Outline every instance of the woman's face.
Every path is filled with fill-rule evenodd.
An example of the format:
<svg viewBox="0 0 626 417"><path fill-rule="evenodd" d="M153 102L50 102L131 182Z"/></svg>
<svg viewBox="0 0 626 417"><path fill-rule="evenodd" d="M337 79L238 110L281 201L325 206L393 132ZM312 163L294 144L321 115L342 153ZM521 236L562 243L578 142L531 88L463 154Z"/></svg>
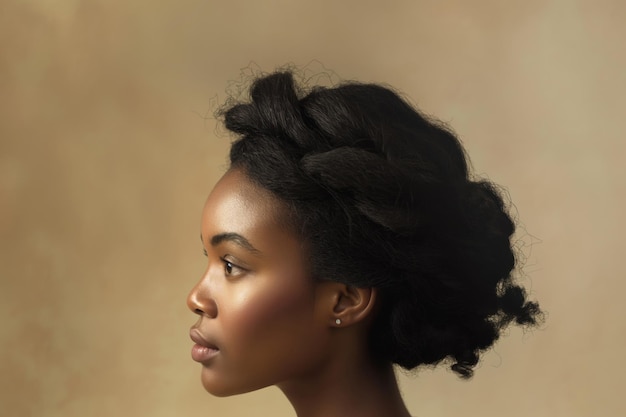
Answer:
<svg viewBox="0 0 626 417"><path fill-rule="evenodd" d="M207 270L188 296L188 307L200 316L191 330L191 337L196 343L192 350L192 357L202 364L202 381L206 390L215 395L223 396L246 392L306 376L320 367L328 352L329 326L319 299L319 290L323 284L314 283L308 271L305 252L302 243L289 229L284 219L284 207L267 191L251 183L243 173L232 169L222 177L207 199L202 215L201 238L208 260Z"/></svg>

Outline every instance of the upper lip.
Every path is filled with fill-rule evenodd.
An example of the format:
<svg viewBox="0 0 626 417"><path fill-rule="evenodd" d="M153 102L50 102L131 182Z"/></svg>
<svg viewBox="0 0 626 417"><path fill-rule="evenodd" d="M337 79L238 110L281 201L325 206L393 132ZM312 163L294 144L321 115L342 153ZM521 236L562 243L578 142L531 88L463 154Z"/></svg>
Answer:
<svg viewBox="0 0 626 417"><path fill-rule="evenodd" d="M190 336L191 340L197 344L211 349L218 350L219 350L217 346L209 341L207 339L200 331L198 328L194 327L193 326L190 330Z"/></svg>

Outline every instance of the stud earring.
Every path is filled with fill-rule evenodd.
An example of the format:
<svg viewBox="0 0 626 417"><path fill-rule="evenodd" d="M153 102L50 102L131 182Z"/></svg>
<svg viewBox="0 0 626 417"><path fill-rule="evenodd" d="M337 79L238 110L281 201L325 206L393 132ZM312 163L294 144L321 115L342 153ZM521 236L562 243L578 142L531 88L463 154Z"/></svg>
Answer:
<svg viewBox="0 0 626 417"><path fill-rule="evenodd" d="M336 324L339 325L341 324L341 319L337 318L335 321Z"/></svg>

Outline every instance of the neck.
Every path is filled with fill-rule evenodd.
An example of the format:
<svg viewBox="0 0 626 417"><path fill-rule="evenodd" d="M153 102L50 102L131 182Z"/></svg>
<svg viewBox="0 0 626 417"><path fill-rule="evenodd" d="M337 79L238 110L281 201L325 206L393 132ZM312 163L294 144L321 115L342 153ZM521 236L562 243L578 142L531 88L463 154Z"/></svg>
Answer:
<svg viewBox="0 0 626 417"><path fill-rule="evenodd" d="M305 379L277 385L284 393L294 408L298 417L343 417L347 416L356 417L411 417L405 406L400 394L395 374L391 365L381 366L374 366L368 362L347 366L340 361L326 367L315 375Z"/></svg>

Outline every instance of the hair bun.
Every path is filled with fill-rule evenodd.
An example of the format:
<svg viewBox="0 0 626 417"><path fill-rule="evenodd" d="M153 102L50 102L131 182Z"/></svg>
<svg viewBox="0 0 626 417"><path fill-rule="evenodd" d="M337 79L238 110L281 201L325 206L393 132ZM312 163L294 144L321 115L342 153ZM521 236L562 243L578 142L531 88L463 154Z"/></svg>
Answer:
<svg viewBox="0 0 626 417"><path fill-rule="evenodd" d="M251 103L237 104L223 112L225 125L230 130L243 135L262 136L268 136L278 140L285 140L297 144L306 151L320 145L320 138L315 138L307 125L301 109L300 102L292 75L288 73L276 73L271 76L257 79L251 86L250 91Z"/></svg>
<svg viewBox="0 0 626 417"><path fill-rule="evenodd" d="M507 212L504 201L501 195L502 194L494 184L484 180L482 181L472 181L468 182L464 193L464 209L470 230L478 230L488 236L509 238L513 234L515 227Z"/></svg>
<svg viewBox="0 0 626 417"><path fill-rule="evenodd" d="M359 287L374 287L380 290L379 307L370 331L372 352L377 358L408 368L450 360L454 371L464 377L469 377L481 351L490 347L509 323L534 324L541 314L537 304L527 301L525 291L512 281L511 272L516 263L510 240L515 228L498 188L487 180L470 181L464 149L454 134L440 123L421 114L390 89L372 84L347 83L331 88L315 88L306 94L298 90L290 73L275 73L253 82L248 103L234 105L223 113L226 127L241 135L231 148L231 166L244 171L249 178L287 203L288 217L294 230L307 244L313 278L336 281Z"/></svg>

